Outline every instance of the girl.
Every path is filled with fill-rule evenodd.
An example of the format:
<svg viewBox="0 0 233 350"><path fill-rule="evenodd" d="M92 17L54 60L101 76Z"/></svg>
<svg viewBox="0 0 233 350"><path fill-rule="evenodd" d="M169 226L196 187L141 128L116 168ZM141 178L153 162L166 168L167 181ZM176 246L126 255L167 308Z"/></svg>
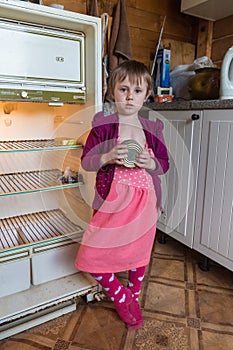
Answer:
<svg viewBox="0 0 233 350"><path fill-rule="evenodd" d="M88 272L100 283L113 302L120 317L126 324L128 329L136 329L142 326L143 320L138 300L146 267L149 262L156 231L157 209L160 205L161 191L158 175L165 173L169 167L168 153L164 142L162 121L153 122L139 116L138 113L151 92L153 84L151 76L143 63L133 60L125 61L112 72L109 81L109 92L114 101L117 112L107 116L102 112L97 113L94 117L91 131L86 142L81 159L83 168L88 171L97 171L94 202L93 203L94 214L85 232L75 263L77 269ZM124 287L114 273L128 270L128 287Z"/></svg>

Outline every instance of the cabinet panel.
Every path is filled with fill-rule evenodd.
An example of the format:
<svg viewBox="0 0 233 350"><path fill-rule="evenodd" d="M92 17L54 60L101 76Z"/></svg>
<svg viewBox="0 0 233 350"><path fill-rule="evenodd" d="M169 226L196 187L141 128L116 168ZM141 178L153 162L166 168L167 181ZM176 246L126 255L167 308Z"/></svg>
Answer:
<svg viewBox="0 0 233 350"><path fill-rule="evenodd" d="M163 120L164 124L164 131L165 141L168 148L170 161L170 168L167 174L161 177L163 196L163 211L159 218L157 227L162 231L170 235L189 246L192 246L193 240L195 212L195 202L198 166L201 125L201 112L177 111L170 111L159 113L152 111L150 113L150 119L154 119L159 118ZM192 119L192 115L196 116Z"/></svg>
<svg viewBox="0 0 233 350"><path fill-rule="evenodd" d="M223 111L205 111L204 115L202 145L201 144L200 176L198 190L197 207L198 205L196 232L195 247L202 252L211 258L222 263L226 266L233 266L232 262L233 258L233 212L232 214L233 194L232 178L233 170L233 158L232 154L233 144L233 130L232 111Z"/></svg>
<svg viewBox="0 0 233 350"><path fill-rule="evenodd" d="M181 12L183 12L192 16L194 16L202 18L213 21L221 19L230 16L233 12L233 5L231 0L223 0L221 3L217 0L181 0Z"/></svg>

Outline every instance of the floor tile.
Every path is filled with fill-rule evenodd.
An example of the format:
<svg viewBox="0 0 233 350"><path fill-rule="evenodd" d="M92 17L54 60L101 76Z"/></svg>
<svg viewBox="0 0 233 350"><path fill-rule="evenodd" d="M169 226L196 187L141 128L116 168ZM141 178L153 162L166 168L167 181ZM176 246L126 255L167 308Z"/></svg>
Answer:
<svg viewBox="0 0 233 350"><path fill-rule="evenodd" d="M52 340L49 338L42 336L31 335L24 333L17 335L13 337L8 341L3 341L0 346L0 350L45 350L52 349L56 342L56 341Z"/></svg>
<svg viewBox="0 0 233 350"><path fill-rule="evenodd" d="M224 324L233 325L233 294L228 294L214 293L206 291L198 291L198 298L200 313L200 317L202 321L210 323L219 324Z"/></svg>
<svg viewBox="0 0 233 350"><path fill-rule="evenodd" d="M171 256L181 256L179 257L185 256L185 250L183 245L182 245L177 241L171 238L166 238L166 244L160 244L157 240L155 243L153 251L155 254L159 254Z"/></svg>
<svg viewBox="0 0 233 350"><path fill-rule="evenodd" d="M202 334L202 342L201 340L202 348L204 350L232 350L233 348L233 332L231 335L227 334L214 332L208 331L203 331Z"/></svg>
<svg viewBox="0 0 233 350"><path fill-rule="evenodd" d="M81 347L86 347L91 349L100 350L121 350L122 343L126 334L126 329L124 323L120 319L116 313L115 309L98 307L86 307L79 324L77 328L73 339L72 340L72 344L75 345L75 344Z"/></svg>
<svg viewBox="0 0 233 350"><path fill-rule="evenodd" d="M214 264L212 264L209 271L206 272L201 270L196 265L196 282L199 284L203 284L208 286L225 288L229 288L233 290L233 275L232 271L230 271L218 265Z"/></svg>
<svg viewBox="0 0 233 350"><path fill-rule="evenodd" d="M68 327L69 321L72 316L72 312L67 314L62 316L63 317L56 318L50 321L37 326L27 330L25 333L26 334L30 337L36 337L43 336L49 339L56 341L58 337L59 338L63 337L64 330Z"/></svg>
<svg viewBox="0 0 233 350"><path fill-rule="evenodd" d="M145 305L145 309L150 311L166 313L179 317L185 316L185 294L184 290L178 287L170 286L162 284L150 282L148 285L146 296Z"/></svg>
<svg viewBox="0 0 233 350"><path fill-rule="evenodd" d="M136 335L134 345L134 350L158 350L162 349L183 350L188 350L188 331L185 326L176 322L162 322L156 319L146 319L143 329L139 329Z"/></svg>
<svg viewBox="0 0 233 350"><path fill-rule="evenodd" d="M164 278L168 280L175 280L184 281L184 262L179 260L162 258L154 258L153 257L151 266L150 277L155 277Z"/></svg>

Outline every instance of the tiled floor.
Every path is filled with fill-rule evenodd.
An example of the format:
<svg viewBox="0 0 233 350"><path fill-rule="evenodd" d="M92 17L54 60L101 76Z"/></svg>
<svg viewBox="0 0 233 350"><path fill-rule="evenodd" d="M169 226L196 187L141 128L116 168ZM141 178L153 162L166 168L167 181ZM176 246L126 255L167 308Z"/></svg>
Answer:
<svg viewBox="0 0 233 350"><path fill-rule="evenodd" d="M129 350L233 350L233 273L214 263L210 263L210 271L204 272L197 266L201 258L198 254L169 237L166 244L155 243L150 265L148 268L141 295L141 304L145 321L144 326L136 331L128 331L115 312L113 304L108 300L86 304L84 301L80 301L76 311L4 340L0 342L0 350ZM127 274L122 272L119 277L125 284Z"/></svg>

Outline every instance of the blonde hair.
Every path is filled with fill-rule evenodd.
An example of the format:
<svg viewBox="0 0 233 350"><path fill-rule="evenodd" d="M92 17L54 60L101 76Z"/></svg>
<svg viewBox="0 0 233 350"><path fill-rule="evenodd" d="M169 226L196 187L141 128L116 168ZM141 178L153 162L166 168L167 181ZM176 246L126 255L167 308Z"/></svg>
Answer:
<svg viewBox="0 0 233 350"><path fill-rule="evenodd" d="M125 80L126 76L127 78L128 76L130 83L141 85L143 79L146 81L147 85L147 96L151 90L152 92L153 86L153 80L146 66L141 62L134 60L126 60L114 69L111 74L109 80L108 84L109 94L112 99L114 93L114 89L117 82L121 82Z"/></svg>

